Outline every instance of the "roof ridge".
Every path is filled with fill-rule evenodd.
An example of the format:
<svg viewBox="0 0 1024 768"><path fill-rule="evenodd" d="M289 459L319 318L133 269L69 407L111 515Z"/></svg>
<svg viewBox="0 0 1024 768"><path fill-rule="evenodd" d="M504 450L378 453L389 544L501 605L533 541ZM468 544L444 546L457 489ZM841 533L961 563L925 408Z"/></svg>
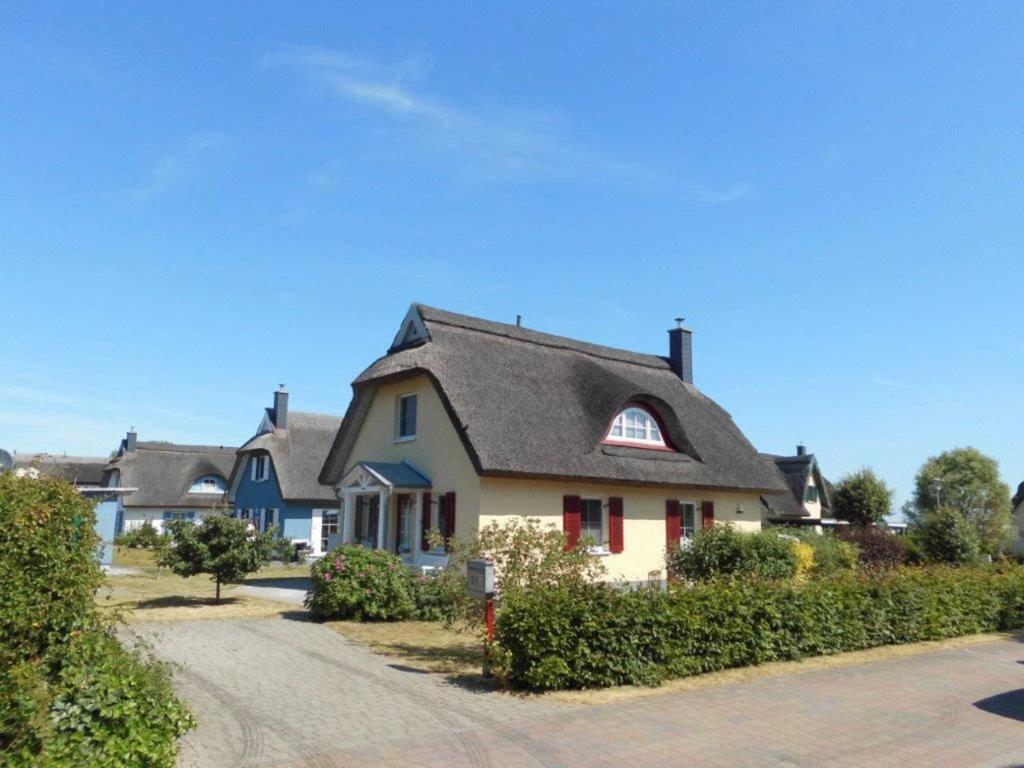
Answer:
<svg viewBox="0 0 1024 768"><path fill-rule="evenodd" d="M429 317L422 317L426 321L481 333L485 333L527 343L586 354L597 358L638 365L660 370L669 368L666 358L659 355L603 345L527 328L520 326L457 313L423 304L417 302L416 307L422 314L422 310L427 310Z"/></svg>

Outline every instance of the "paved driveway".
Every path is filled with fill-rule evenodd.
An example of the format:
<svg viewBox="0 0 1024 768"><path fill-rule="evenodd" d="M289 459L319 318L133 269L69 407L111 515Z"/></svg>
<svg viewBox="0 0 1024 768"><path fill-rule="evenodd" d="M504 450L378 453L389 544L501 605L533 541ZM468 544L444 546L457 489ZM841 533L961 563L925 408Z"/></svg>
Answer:
<svg viewBox="0 0 1024 768"><path fill-rule="evenodd" d="M248 766L328 767L370 765L451 768L649 766L1024 766L1024 644L1006 641L842 668L770 678L593 707L577 707L536 699L475 692L431 676L410 671L353 645L326 628L303 621L274 619L205 621L140 625L141 632L154 638L159 655L183 665L178 675L180 689L199 717L200 727L185 739L181 765L208 768Z"/></svg>

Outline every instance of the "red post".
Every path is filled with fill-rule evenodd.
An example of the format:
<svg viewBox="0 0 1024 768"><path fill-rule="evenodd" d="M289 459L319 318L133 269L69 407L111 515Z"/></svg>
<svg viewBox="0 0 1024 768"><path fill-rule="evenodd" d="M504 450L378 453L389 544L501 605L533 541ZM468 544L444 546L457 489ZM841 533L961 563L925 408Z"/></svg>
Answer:
<svg viewBox="0 0 1024 768"><path fill-rule="evenodd" d="M494 642L494 621L495 615L493 598L489 597L485 599L485 613L486 635L488 643Z"/></svg>

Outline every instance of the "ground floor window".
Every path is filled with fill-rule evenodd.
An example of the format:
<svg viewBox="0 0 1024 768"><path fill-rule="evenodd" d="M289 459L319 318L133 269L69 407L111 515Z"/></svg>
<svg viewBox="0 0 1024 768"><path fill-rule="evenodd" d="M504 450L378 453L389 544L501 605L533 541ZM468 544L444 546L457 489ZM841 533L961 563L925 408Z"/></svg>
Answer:
<svg viewBox="0 0 1024 768"><path fill-rule="evenodd" d="M191 521L195 519L195 511L164 511L162 514L162 522L169 522L175 520L187 520Z"/></svg>
<svg viewBox="0 0 1024 768"><path fill-rule="evenodd" d="M327 552L329 549L329 544L330 536L337 534L339 529L339 512L336 510L322 510L322 511L320 538L321 536L321 541L320 552Z"/></svg>
<svg viewBox="0 0 1024 768"><path fill-rule="evenodd" d="M688 539L693 537L695 532L696 508L696 504L691 502L682 502L680 506L682 527L681 525L681 533L682 537Z"/></svg>
<svg viewBox="0 0 1024 768"><path fill-rule="evenodd" d="M264 532L275 526L277 523L277 508L270 508L265 511L264 523L263 528Z"/></svg>
<svg viewBox="0 0 1024 768"><path fill-rule="evenodd" d="M603 505L601 499L581 499L580 504L580 540L590 538L594 545L600 547L604 545L605 539L603 532Z"/></svg>
<svg viewBox="0 0 1024 768"><path fill-rule="evenodd" d="M398 494L397 499L397 514L396 549L399 554L412 552L414 509L414 496L410 494Z"/></svg>
<svg viewBox="0 0 1024 768"><path fill-rule="evenodd" d="M378 544L377 537L380 508L380 498L378 494L372 495L357 495L356 500L355 521L355 537L357 542L368 548L376 548Z"/></svg>

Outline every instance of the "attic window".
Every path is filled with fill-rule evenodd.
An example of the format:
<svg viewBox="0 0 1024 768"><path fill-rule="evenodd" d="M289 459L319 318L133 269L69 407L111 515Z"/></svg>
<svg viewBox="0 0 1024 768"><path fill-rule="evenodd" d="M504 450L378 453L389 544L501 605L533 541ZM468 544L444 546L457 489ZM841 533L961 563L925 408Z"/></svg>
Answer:
<svg viewBox="0 0 1024 768"><path fill-rule="evenodd" d="M206 475L200 477L193 482L189 490L190 493L200 493L221 494L225 492L226 488L226 481L222 477L215 475Z"/></svg>
<svg viewBox="0 0 1024 768"><path fill-rule="evenodd" d="M656 418L649 412L641 407L630 406L616 416L606 437L604 442L615 443L621 443L646 447L661 448L667 447Z"/></svg>

